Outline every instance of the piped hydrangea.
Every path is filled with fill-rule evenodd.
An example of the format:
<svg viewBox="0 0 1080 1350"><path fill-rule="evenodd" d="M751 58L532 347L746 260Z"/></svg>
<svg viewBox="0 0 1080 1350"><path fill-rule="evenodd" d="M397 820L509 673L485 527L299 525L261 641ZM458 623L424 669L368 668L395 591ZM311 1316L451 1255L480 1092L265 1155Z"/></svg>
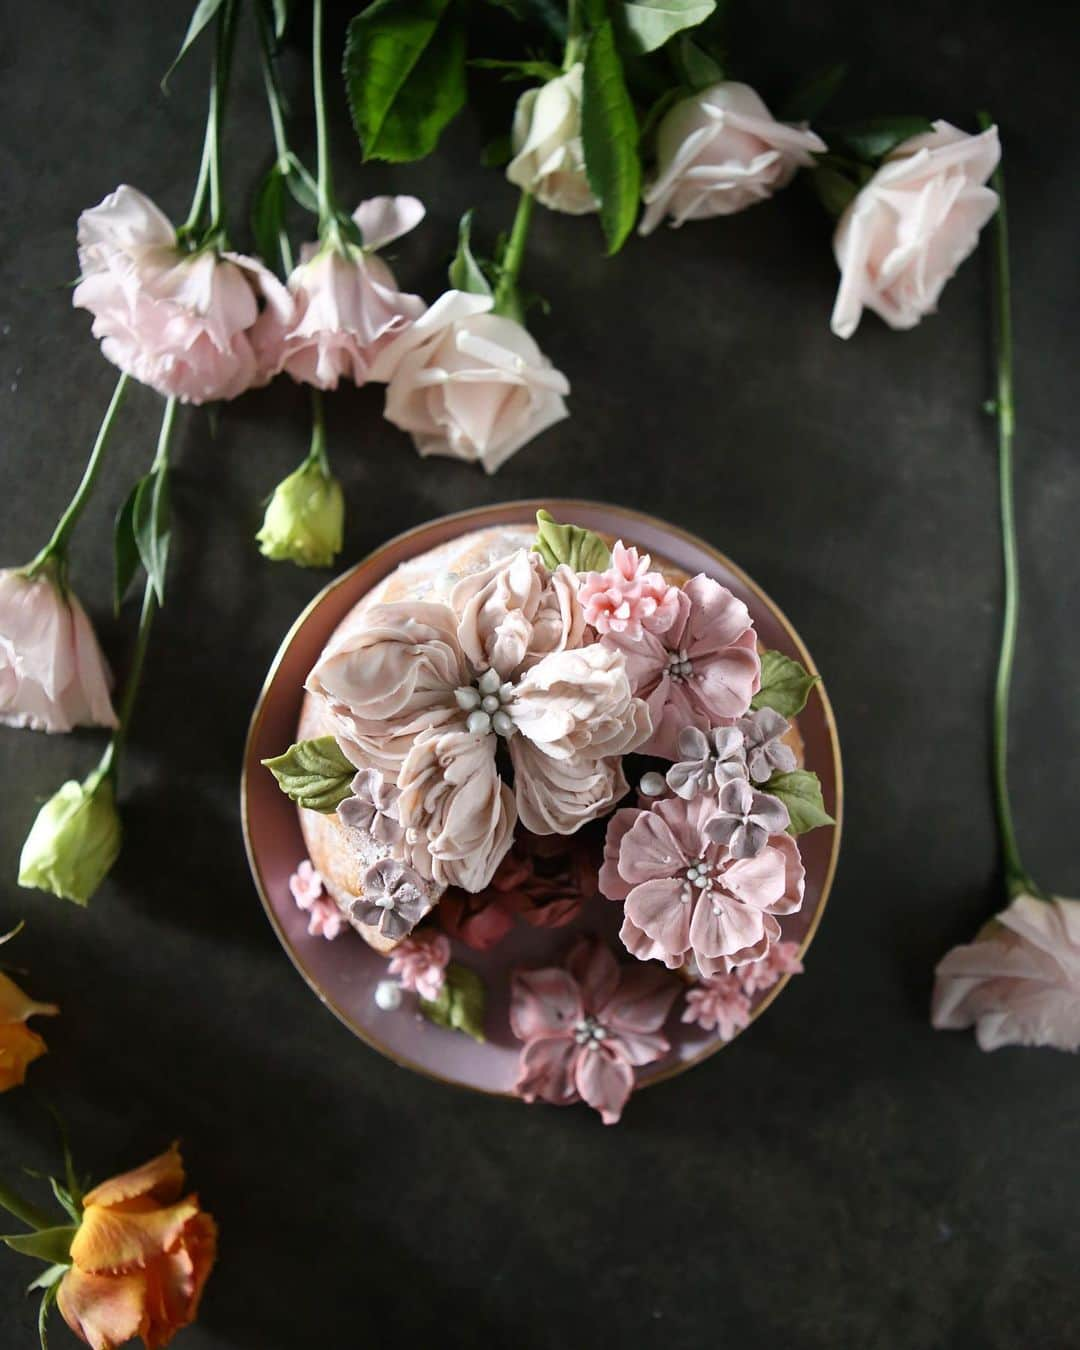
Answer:
<svg viewBox="0 0 1080 1350"><path fill-rule="evenodd" d="M759 855L772 836L779 835L789 825L789 814L783 803L777 798L755 790L746 779L736 778L726 783L719 792L717 813L705 824L705 833L714 842L726 846L734 859L749 859Z"/></svg>
<svg viewBox="0 0 1080 1350"><path fill-rule="evenodd" d="M651 557L632 547L626 548L620 539L613 547L610 566L604 572L589 572L581 581L579 596L586 620L599 634L620 633L634 639L640 638L643 630L660 634L671 627L679 613L678 588L667 583L660 572L650 571Z"/></svg>
<svg viewBox="0 0 1080 1350"><path fill-rule="evenodd" d="M762 708L740 719L737 725L742 735L748 775L756 783L765 783L775 773L786 773L796 769L797 759L794 750L783 739L791 729L789 722L779 713L770 708Z"/></svg>
<svg viewBox="0 0 1080 1350"><path fill-rule="evenodd" d="M666 773L667 786L677 795L688 801L699 794L714 793L733 779L744 778L747 773L743 734L737 727L721 726L707 733L695 727L685 727L678 734L676 747L679 758Z"/></svg>
<svg viewBox="0 0 1080 1350"><path fill-rule="evenodd" d="M384 858L375 863L365 872L362 883L364 893L354 902L353 917L363 924L376 927L382 937L395 941L406 936L431 907L422 878L407 865L394 858Z"/></svg>

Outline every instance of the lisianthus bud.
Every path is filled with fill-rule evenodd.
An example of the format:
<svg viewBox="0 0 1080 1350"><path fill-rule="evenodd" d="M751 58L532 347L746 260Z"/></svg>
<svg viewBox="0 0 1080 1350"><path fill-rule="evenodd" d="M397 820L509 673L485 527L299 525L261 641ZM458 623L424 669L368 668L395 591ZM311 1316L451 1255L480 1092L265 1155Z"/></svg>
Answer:
<svg viewBox="0 0 1080 1350"><path fill-rule="evenodd" d="M343 493L339 483L318 461L308 459L277 486L265 512L263 524L256 537L263 555L274 561L288 560L305 567L329 567L342 547L345 509Z"/></svg>
<svg viewBox="0 0 1080 1350"><path fill-rule="evenodd" d="M85 906L112 867L120 850L122 831L111 778L97 769L83 784L73 780L64 784L40 810L24 844L20 859L18 882L23 887L40 889Z"/></svg>
<svg viewBox="0 0 1080 1350"><path fill-rule="evenodd" d="M550 80L540 88L529 89L520 97L515 111L512 134L514 156L506 170L509 181L524 190L533 193L541 203L551 209L573 214L596 212L598 204L587 179L581 135L581 116L583 65L579 61L565 73Z"/></svg>

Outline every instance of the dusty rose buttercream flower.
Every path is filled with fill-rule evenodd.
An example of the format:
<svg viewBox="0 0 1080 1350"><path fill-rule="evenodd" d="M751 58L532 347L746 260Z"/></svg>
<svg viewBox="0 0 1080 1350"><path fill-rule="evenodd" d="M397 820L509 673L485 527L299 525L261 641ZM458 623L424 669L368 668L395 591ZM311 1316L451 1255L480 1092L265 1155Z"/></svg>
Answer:
<svg viewBox="0 0 1080 1350"><path fill-rule="evenodd" d="M0 570L0 723L50 732L67 732L79 725L117 726L117 720L109 695L110 674L91 624L76 596L43 571L31 580L17 570Z"/></svg>
<svg viewBox="0 0 1080 1350"><path fill-rule="evenodd" d="M304 859L290 879L289 888L296 905L308 915L308 932L310 936L321 936L328 940L334 940L344 931L345 925L340 911L331 897L325 893L323 876L313 867L309 859Z"/></svg>
<svg viewBox="0 0 1080 1350"><path fill-rule="evenodd" d="M401 989L415 993L424 1000L435 1001L444 985L446 968L450 960L451 950L448 938L441 934L425 934L404 939L394 948L388 967L390 974L397 975Z"/></svg>
<svg viewBox="0 0 1080 1350"><path fill-rule="evenodd" d="M707 1030L718 1030L723 1039L728 1040L750 1023L750 1002L736 974L719 975L704 982L687 992L686 1003L681 1019L685 1023L698 1025Z"/></svg>
<svg viewBox="0 0 1080 1350"><path fill-rule="evenodd" d="M286 372L296 380L326 390L335 389L343 377L360 386L368 380L373 359L426 310L422 298L399 291L393 273L375 251L414 228L424 217L424 207L415 197L381 197L362 202L353 215L365 241L363 247L343 242L306 245L287 282L294 308L284 326L271 311L262 317L257 338L265 347L271 370ZM269 359L276 343L277 356Z"/></svg>
<svg viewBox="0 0 1080 1350"><path fill-rule="evenodd" d="M494 301L489 297L450 290L377 357L368 378L388 381L384 416L411 435L420 455L443 455L480 463L490 474L534 436L568 415L563 398L570 393L567 378L553 366L524 327L513 319L489 313Z"/></svg>
<svg viewBox="0 0 1080 1350"><path fill-rule="evenodd" d="M842 275L831 319L832 332L845 339L858 328L864 308L872 309L894 329L909 329L934 310L945 284L975 247L980 232L997 210L998 195L986 185L1001 156L996 126L972 137L943 121L936 121L931 132L909 139L893 150L840 218L834 238L834 252Z"/></svg>
<svg viewBox="0 0 1080 1350"><path fill-rule="evenodd" d="M781 941L772 945L764 957L757 961L740 966L736 972L745 993L750 996L773 987L784 975L801 973L804 968L800 958L798 944L791 941Z"/></svg>
<svg viewBox="0 0 1080 1350"><path fill-rule="evenodd" d="M736 859L727 846L710 838L707 828L717 811L716 801L700 796L688 802L676 797L659 802L629 822L627 811L617 813L609 827L617 838L617 854L611 847L600 875L600 888L607 898L625 903L624 945L642 960L660 956L670 965L681 965L691 953L706 979L762 957L780 937L779 917L799 910L803 899L804 869L795 840L782 832L771 837L755 858Z"/></svg>
<svg viewBox="0 0 1080 1350"><path fill-rule="evenodd" d="M723 721L743 716L760 684L760 664L756 649L756 637L746 605L716 581L701 574L689 580L679 593L678 612L672 626L660 633L644 631L636 638L627 633L608 632L601 641L624 654L634 694L647 701L654 731L643 752L678 761L678 735L687 725L706 731Z"/></svg>
<svg viewBox="0 0 1080 1350"><path fill-rule="evenodd" d="M626 790L620 757L643 742L650 730L647 706L633 695L621 653L597 644L581 646L585 631L573 575L565 566L549 573L537 555L521 550L457 584L447 604L408 602L371 606L358 627L328 649L309 678L308 690L324 699L337 730L399 788L396 806L408 861L425 877L475 893L487 886L511 845L518 819L535 834L569 834L607 810ZM514 791L500 777L497 750L505 742L514 771Z"/></svg>
<svg viewBox="0 0 1080 1350"><path fill-rule="evenodd" d="M71 1266L59 1281L57 1305L71 1331L95 1350L112 1350L139 1335L150 1350L167 1345L178 1331L195 1320L205 1284L216 1258L217 1230L213 1217L201 1210L197 1194L184 1195L185 1179L179 1148L174 1144L168 1151L139 1168L105 1182L85 1195L83 1215L70 1249Z"/></svg>
<svg viewBox="0 0 1080 1350"><path fill-rule="evenodd" d="M28 1066L47 1052L45 1040L27 1025L29 1017L58 1015L59 1009L56 1005L37 1002L31 999L5 974L0 971L0 1094L23 1083Z"/></svg>
<svg viewBox="0 0 1080 1350"><path fill-rule="evenodd" d="M101 340L102 353L116 366L166 396L197 404L235 397L269 377L251 337L262 306L284 323L293 309L286 289L258 260L208 247L189 253L179 245L173 225L151 200L124 184L95 207L83 212L77 224L81 278L73 293L73 304L94 314L93 335Z"/></svg>
<svg viewBox="0 0 1080 1350"><path fill-rule="evenodd" d="M613 545L611 566L603 572L590 572L582 580L578 593L587 623L602 635L609 632L624 633L632 639L640 638L643 628L656 633L665 631L672 626L679 613L678 588L668 584L660 573L650 571L651 559L648 554L640 554L636 548L625 548L620 539Z"/></svg>
<svg viewBox="0 0 1080 1350"><path fill-rule="evenodd" d="M1022 893L984 929L973 943L954 948L937 966L930 1019L937 1029L964 1029L974 1026L979 1047L989 1051L1009 1044L1047 1046L1070 1051L1080 1050L1080 901L1058 898L1045 901Z"/></svg>
<svg viewBox="0 0 1080 1350"><path fill-rule="evenodd" d="M616 1124L634 1085L634 1068L654 1062L669 1051L669 1043L660 1031L680 988L678 982L660 968L641 966L620 967L610 950L596 939L582 938L573 946L564 967L513 972L510 1017L513 1034L524 1043L515 1091L527 1101L539 1099L561 1106L582 1099L599 1112L605 1124Z"/></svg>
<svg viewBox="0 0 1080 1350"><path fill-rule="evenodd" d="M665 114L657 129L657 171L642 197L646 206L639 233L649 234L668 215L674 227L687 221L732 214L764 200L788 183L798 169L813 164L813 154L825 151L826 145L813 131L776 121L756 92L746 85L725 80L678 103Z"/></svg>

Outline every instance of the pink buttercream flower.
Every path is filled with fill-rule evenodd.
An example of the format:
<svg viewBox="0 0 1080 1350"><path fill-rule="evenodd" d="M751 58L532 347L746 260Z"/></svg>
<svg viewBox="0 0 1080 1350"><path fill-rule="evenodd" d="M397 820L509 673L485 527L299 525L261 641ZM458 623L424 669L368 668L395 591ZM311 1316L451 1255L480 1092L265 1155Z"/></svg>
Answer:
<svg viewBox="0 0 1080 1350"><path fill-rule="evenodd" d="M684 1023L698 1025L706 1030L718 1029L723 1040L729 1040L739 1031L749 1025L751 1004L736 974L719 975L686 992L686 1003L681 1019Z"/></svg>
<svg viewBox="0 0 1080 1350"><path fill-rule="evenodd" d="M451 953L449 939L441 933L406 937L396 946L390 958L389 973L398 976L401 988L414 993L426 1001L434 1001L442 990Z"/></svg>
<svg viewBox="0 0 1080 1350"><path fill-rule="evenodd" d="M705 731L745 714L760 685L760 664L756 649L756 636L747 607L727 589L701 573L677 592L678 613L670 627L662 633L643 631L637 636L610 630L600 641L623 653L634 694L648 702L654 733L641 752L678 760L678 735L688 725Z"/></svg>
<svg viewBox="0 0 1080 1350"><path fill-rule="evenodd" d="M621 968L610 950L596 939L582 938L572 948L563 968L515 971L512 977L510 1019L514 1035L524 1043L515 1091L529 1103L538 1099L562 1106L582 1099L599 1112L605 1124L616 1124L634 1086L634 1068L657 1061L671 1048L661 1029L680 988L678 981L659 969L639 966Z"/></svg>
<svg viewBox="0 0 1080 1350"><path fill-rule="evenodd" d="M93 335L101 339L102 352L114 365L166 396L197 404L235 397L268 378L252 337L261 306L280 324L293 308L286 289L258 260L208 247L190 253L180 246L173 224L146 196L124 184L95 207L83 212L77 224L81 278L73 293L73 304L94 314Z"/></svg>
<svg viewBox="0 0 1080 1350"><path fill-rule="evenodd" d="M424 218L424 207L415 197L381 197L362 202L353 215L365 241L362 247L340 241L305 245L299 262L287 280L294 311L283 326L271 312L261 319L255 341L266 350L268 367L275 373L284 369L294 380L326 390L335 389L342 377L359 386L367 382L374 357L426 311L422 298L399 291L391 270L375 251L414 228Z"/></svg>
<svg viewBox="0 0 1080 1350"><path fill-rule="evenodd" d="M780 938L778 917L795 912L802 906L805 873L795 841L783 833L772 836L756 856L737 860L726 845L712 840L706 828L718 809L714 799L698 797L689 802L675 796L659 802L629 822L627 811L617 812L609 829L617 838L617 855L610 845L600 876L601 891L610 899L625 902L624 945L642 960L660 956L671 966L680 966L691 952L703 976L709 978L763 957Z"/></svg>
<svg viewBox="0 0 1080 1350"><path fill-rule="evenodd" d="M414 601L371 606L357 628L329 647L308 679L307 689L323 700L339 733L397 785L396 807L410 864L428 881L482 892L512 844L517 820L533 833L568 835L605 812L627 789L620 759L647 739L650 729L646 705L632 695L622 653L599 644L581 645L586 629L577 600L575 575L563 565L550 574L536 555L522 550L457 583L448 604ZM499 743L505 742L514 773L513 791L500 775Z"/></svg>
<svg viewBox="0 0 1080 1350"><path fill-rule="evenodd" d="M335 940L344 929L344 920L337 906L331 897L325 894L323 877L314 867L309 859L304 859L289 879L290 891L297 906L308 915L308 933L312 936L322 936L328 940Z"/></svg>
<svg viewBox="0 0 1080 1350"><path fill-rule="evenodd" d="M316 900L309 911L308 933L312 936L320 936L329 941L335 940L345 929L345 921L339 909L330 897L324 895Z"/></svg>
<svg viewBox="0 0 1080 1350"><path fill-rule="evenodd" d="M612 633L626 634L631 640L640 638L643 628L655 633L662 633L671 627L679 613L679 588L668 584L660 573L650 571L651 559L648 554L639 555L637 548L626 548L620 539L613 547L611 565L603 572L590 572L582 580L578 595L587 621L599 634Z"/></svg>
<svg viewBox="0 0 1080 1350"><path fill-rule="evenodd" d="M939 1029L965 1029L974 1025L979 1048L989 1051L1009 1044L1047 1046L1070 1051L1080 1050L1080 901L1060 898L1047 901L1022 893L980 933L975 942L955 948L937 966L931 1013L932 1024Z"/></svg>
<svg viewBox="0 0 1080 1350"><path fill-rule="evenodd" d="M317 899L323 894L324 884L322 876L314 867L309 859L304 859L289 879L289 888L295 902L300 909L309 911Z"/></svg>
<svg viewBox="0 0 1080 1350"><path fill-rule="evenodd" d="M740 966L736 972L745 993L750 996L773 987L784 975L802 973L804 968L799 956L799 945L791 940L774 943L760 960Z"/></svg>
<svg viewBox="0 0 1080 1350"><path fill-rule="evenodd" d="M89 619L74 593L60 586L45 569L32 579L18 570L1 570L0 575L0 723L50 732L67 732L80 725L117 726L117 720L109 695L110 674Z"/></svg>

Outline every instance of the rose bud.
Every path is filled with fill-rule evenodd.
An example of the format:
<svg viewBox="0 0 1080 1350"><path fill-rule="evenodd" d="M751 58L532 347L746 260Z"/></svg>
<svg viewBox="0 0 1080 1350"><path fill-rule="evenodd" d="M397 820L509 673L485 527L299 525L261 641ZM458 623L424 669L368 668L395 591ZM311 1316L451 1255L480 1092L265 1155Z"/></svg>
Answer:
<svg viewBox="0 0 1080 1350"><path fill-rule="evenodd" d="M50 732L66 732L80 725L116 726L116 718L109 696L110 673L91 624L76 596L58 581L55 564L50 562L32 578L22 571L0 570L0 723Z"/></svg>
<svg viewBox="0 0 1080 1350"><path fill-rule="evenodd" d="M47 1047L42 1037L27 1026L27 1020L34 1015L55 1015L60 1011L56 1005L39 1003L32 1000L6 975L0 972L0 1094L23 1083L28 1065L46 1053Z"/></svg>
<svg viewBox="0 0 1080 1350"><path fill-rule="evenodd" d="M217 1230L214 1220L201 1210L195 1193L182 1198L185 1180L181 1156L175 1143L168 1151L139 1168L101 1184L85 1196L81 1221L69 1248L71 1265L59 1282L57 1308L73 1333L96 1350L110 1350L139 1335L150 1350L167 1345L178 1331L194 1322L205 1284L216 1258Z"/></svg>
<svg viewBox="0 0 1080 1350"><path fill-rule="evenodd" d="M40 889L82 905L87 903L112 867L120 850L122 830L115 804L112 776L98 768L82 783L67 781L41 808L25 841L20 858L18 882L23 887Z"/></svg>
<svg viewBox="0 0 1080 1350"><path fill-rule="evenodd" d="M599 207L587 179L581 135L581 116L583 64L578 61L567 71L538 88L528 89L519 99L515 110L512 132L513 157L506 169L507 179L551 209L572 214L595 212Z"/></svg>
<svg viewBox="0 0 1080 1350"><path fill-rule="evenodd" d="M831 319L832 332L845 339L856 331L864 308L872 309L893 329L909 329L934 310L944 286L975 247L980 232L997 210L998 195L985 185L1001 157L996 126L973 137L940 120L931 132L907 140L891 152L841 216L834 237L834 252L842 275Z"/></svg>
<svg viewBox="0 0 1080 1350"><path fill-rule="evenodd" d="M274 491L266 510L262 526L256 536L263 556L276 561L291 561L302 567L326 567L332 564L343 543L345 505L341 485L318 461L309 459L281 482Z"/></svg>
<svg viewBox="0 0 1080 1350"><path fill-rule="evenodd" d="M662 118L657 129L657 168L653 179L642 195L646 207L639 230L642 235L650 234L667 215L675 227L687 221L733 214L763 201L788 184L799 168L812 166L814 154L826 151L825 143L812 131L775 120L757 93L744 83L720 82L674 105Z"/></svg>

